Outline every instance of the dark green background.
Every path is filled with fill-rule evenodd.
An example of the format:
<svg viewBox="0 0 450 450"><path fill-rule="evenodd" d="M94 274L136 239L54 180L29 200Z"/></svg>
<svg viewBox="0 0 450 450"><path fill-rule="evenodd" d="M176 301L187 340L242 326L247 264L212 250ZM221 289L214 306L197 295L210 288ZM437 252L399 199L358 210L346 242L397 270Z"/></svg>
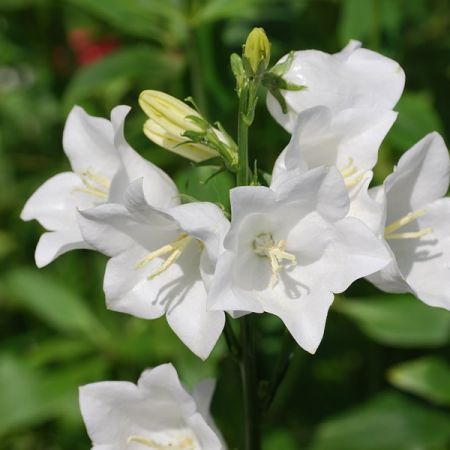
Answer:
<svg viewBox="0 0 450 450"><path fill-rule="evenodd" d="M380 183L402 153L431 130L439 130L449 140L450 8L446 0L345 0L341 1L263 0L0 0L0 450L74 450L90 448L77 406L77 385L91 382L117 379L135 381L144 368L172 360L188 387L207 375L218 377L218 388L213 405L213 413L231 448L242 448L242 408L237 367L226 355L226 344L221 340L207 362L200 361L176 339L164 320L145 321L105 310L102 286L105 257L82 250L65 255L41 271L33 263L34 249L42 229L37 223L21 223L18 214L32 192L50 176L70 168L61 148L62 128L72 105L81 104L89 113L107 117L115 104L124 103L133 107L126 125L127 139L140 153L165 169L176 181L182 192L227 204L227 190L234 181L224 174L203 185L210 169L195 169L189 162L151 144L140 131L145 117L136 104L139 92L146 88L163 90L181 98L193 95L211 121L219 120L234 135L236 111L234 84L229 66L229 53L239 50L252 26L264 26L272 43L273 62L292 49L316 48L328 52L339 51L351 37L362 40L365 46L398 60L406 72L406 90L396 109L401 114L382 147L375 180ZM361 280L335 302L328 320L324 339L315 357L296 349L287 378L264 422L264 450L354 450L445 450L450 446L450 369L448 363L450 312L429 308L410 296L385 295ZM273 122L261 100L250 136L251 157L258 159L260 167L270 172L274 159L288 141L288 135ZM267 315L257 317L260 373L264 379L271 376L280 347L283 328L278 319ZM121 48L90 65L80 67L67 39L72 29L86 29L95 41L113 37Z"/></svg>

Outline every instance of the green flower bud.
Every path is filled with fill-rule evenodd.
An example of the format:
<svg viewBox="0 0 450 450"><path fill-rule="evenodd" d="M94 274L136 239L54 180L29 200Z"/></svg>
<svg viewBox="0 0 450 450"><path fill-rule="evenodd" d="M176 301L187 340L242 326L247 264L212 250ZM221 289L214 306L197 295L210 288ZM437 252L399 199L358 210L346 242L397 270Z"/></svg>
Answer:
<svg viewBox="0 0 450 450"><path fill-rule="evenodd" d="M263 28L254 28L249 34L246 41L244 48L243 56L247 59L254 73L256 74L261 63L262 63L265 70L267 68L269 63L271 54L270 49L270 43Z"/></svg>

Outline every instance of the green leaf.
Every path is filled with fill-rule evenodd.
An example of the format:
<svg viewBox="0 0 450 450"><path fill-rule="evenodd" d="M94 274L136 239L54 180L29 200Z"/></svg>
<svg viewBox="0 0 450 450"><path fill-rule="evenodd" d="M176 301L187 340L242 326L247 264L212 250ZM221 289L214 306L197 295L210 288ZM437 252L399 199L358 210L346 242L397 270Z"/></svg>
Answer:
<svg viewBox="0 0 450 450"><path fill-rule="evenodd" d="M81 100L91 96L105 98L108 102L110 107L114 106L132 87L140 89L150 86L154 89L164 86L171 79L177 76L183 64L182 60L178 57L169 56L156 47L144 45L130 46L106 56L98 62L82 68L75 74L66 91L64 101L67 110Z"/></svg>
<svg viewBox="0 0 450 450"><path fill-rule="evenodd" d="M66 0L71 3L102 19L117 29L131 35L143 38L149 38L161 43L164 43L172 37L172 33L168 34L169 29L176 33L184 35L188 32L184 29L186 26L184 18L180 10L169 1L151 0L142 1L140 0L129 0L125 1L121 0L95 1L89 0Z"/></svg>
<svg viewBox="0 0 450 450"><path fill-rule="evenodd" d="M24 361L12 355L0 355L0 415L2 419L0 423L0 435L41 423L52 418L59 418L73 420L78 420L79 414L77 398L79 385L99 379L105 374L105 361L98 358L80 362L62 369L54 369L47 371L33 369Z"/></svg>
<svg viewBox="0 0 450 450"><path fill-rule="evenodd" d="M399 364L389 370L388 375L389 381L395 386L406 391L416 394L434 403L447 406L450 406L450 366L444 359L434 356L431 356Z"/></svg>
<svg viewBox="0 0 450 450"><path fill-rule="evenodd" d="M336 310L355 321L366 335L380 343L397 347L430 347L444 345L449 341L450 333L450 313L442 309L429 307L411 295L387 295L371 297L366 299L338 300L335 304Z"/></svg>
<svg viewBox="0 0 450 450"><path fill-rule="evenodd" d="M83 333L93 339L104 336L105 330L85 304L82 298L78 297L70 288L57 281L50 275L36 269L18 268L7 274L5 278L7 289L12 301L27 309L51 326L62 332L69 333Z"/></svg>
<svg viewBox="0 0 450 450"><path fill-rule="evenodd" d="M440 119L434 107L432 97L428 92L408 92L404 93L395 109L400 112L397 119L387 138L387 142L404 152L427 134L433 131L442 132L443 127Z"/></svg>
<svg viewBox="0 0 450 450"><path fill-rule="evenodd" d="M411 450L422 449L445 450L450 436L450 415L421 405L399 394L389 392L382 394L363 405L354 408L348 412L329 419L320 425L310 450Z"/></svg>

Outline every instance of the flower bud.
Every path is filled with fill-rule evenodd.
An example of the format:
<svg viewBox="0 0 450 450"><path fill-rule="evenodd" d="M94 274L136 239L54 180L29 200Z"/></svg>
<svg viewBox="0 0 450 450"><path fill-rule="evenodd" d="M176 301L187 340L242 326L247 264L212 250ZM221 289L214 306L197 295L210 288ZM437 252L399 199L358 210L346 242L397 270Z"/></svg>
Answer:
<svg viewBox="0 0 450 450"><path fill-rule="evenodd" d="M247 58L254 73L257 73L259 65L262 62L265 70L267 68L269 63L271 54L270 49L270 43L263 28L254 28L249 34L246 41L243 54L245 58Z"/></svg>
<svg viewBox="0 0 450 450"><path fill-rule="evenodd" d="M195 110L183 102L163 92L152 90L145 90L140 94L139 103L144 112L149 118L144 125L144 132L147 137L154 142L164 148L194 161L199 162L218 156L218 152L214 149L199 142L195 142L185 136L197 135L201 136L205 133L209 126L205 119Z"/></svg>

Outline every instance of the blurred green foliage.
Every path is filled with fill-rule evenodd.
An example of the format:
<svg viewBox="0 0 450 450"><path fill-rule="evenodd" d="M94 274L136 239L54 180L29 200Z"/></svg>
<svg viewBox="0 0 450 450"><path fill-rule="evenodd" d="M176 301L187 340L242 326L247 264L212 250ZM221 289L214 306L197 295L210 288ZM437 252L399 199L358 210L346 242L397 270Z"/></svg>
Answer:
<svg viewBox="0 0 450 450"><path fill-rule="evenodd" d="M107 379L135 380L144 368L173 360L182 378L190 386L205 376L219 377L212 411L231 448L242 448L240 376L222 340L206 363L199 360L180 343L163 320L144 321L106 310L101 289L105 258L88 251L71 252L41 271L33 266L33 253L41 228L35 223L23 224L18 218L25 200L47 177L69 168L60 144L66 114L75 103L84 106L90 113L107 117L115 104L124 103L134 107L126 124L126 137L139 152L172 175L183 193L225 204L232 179L225 173L204 184L209 172L152 145L141 133L144 116L137 106L137 96L143 88L164 90L183 99L191 94L210 120L218 120L233 134L236 114L234 84L228 62L230 53L238 50L252 26L263 26L272 42L273 62L291 49L317 48L329 52L338 51L351 38L363 40L365 46L398 60L407 74L406 91L397 108L400 115L381 151L375 181L380 182L405 150L425 134L437 129L449 143L450 9L447 0L107 0L0 0L0 338L0 450L74 450L90 448L77 405L77 385ZM428 308L410 296L383 295L361 280L336 302L328 320L325 337L315 357L296 348L287 377L264 420L265 450L323 449L332 450L444 450L450 447L450 380L448 363L450 312ZM270 171L275 158L287 142L289 136L274 123L261 100L250 135L252 155L263 170ZM276 317L262 316L258 318L259 368L264 379L270 377L280 349L283 328ZM80 33L90 44L80 50Z"/></svg>

